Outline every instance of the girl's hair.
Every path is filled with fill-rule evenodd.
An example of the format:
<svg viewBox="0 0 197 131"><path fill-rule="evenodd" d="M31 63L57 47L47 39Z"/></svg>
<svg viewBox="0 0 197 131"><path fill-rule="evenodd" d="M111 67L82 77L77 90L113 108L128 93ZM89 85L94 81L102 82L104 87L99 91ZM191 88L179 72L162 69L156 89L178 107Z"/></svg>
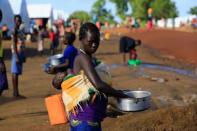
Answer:
<svg viewBox="0 0 197 131"><path fill-rule="evenodd" d="M98 28L97 28L95 24L88 22L86 23L85 23L80 27L79 36L79 40L81 40L85 38L87 34L88 31L96 33L98 36L99 37L100 37L100 33Z"/></svg>
<svg viewBox="0 0 197 131"><path fill-rule="evenodd" d="M68 42L68 44L73 44L74 40L75 42L76 37L74 33L70 32L65 32L65 38Z"/></svg>
<svg viewBox="0 0 197 131"><path fill-rule="evenodd" d="M22 17L20 15L16 15L14 17L14 21L15 21L17 17L19 21L21 24L22 22Z"/></svg>

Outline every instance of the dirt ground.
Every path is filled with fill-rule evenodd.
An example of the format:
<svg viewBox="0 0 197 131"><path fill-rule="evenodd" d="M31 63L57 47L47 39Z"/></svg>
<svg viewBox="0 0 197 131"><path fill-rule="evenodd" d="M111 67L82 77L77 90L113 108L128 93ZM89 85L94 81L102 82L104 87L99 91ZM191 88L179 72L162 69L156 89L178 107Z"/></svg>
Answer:
<svg viewBox="0 0 197 131"><path fill-rule="evenodd" d="M107 106L109 107L107 112L108 116L102 123L102 127L104 131L161 131L167 130L178 131L197 131L197 87L196 76L181 75L171 71L160 70L156 69L144 68L139 66L135 67L129 67L122 64L122 55L118 53L118 49L119 35L126 33L136 39L137 38L141 39L144 43L138 48L139 58L146 63L152 63L165 65L194 72L197 64L196 54L197 44L196 46L197 40L196 33L188 33L166 30L162 30L130 32L125 29L123 30L116 30L117 34L112 35L111 39L107 41L101 41L101 44L96 56L111 66L110 70L112 74L113 86L118 89L144 90L152 92L151 101L151 106L148 110L137 112L123 112L111 105ZM45 55L41 57L37 54L36 45L35 43L28 43L27 46L28 47L27 51L28 59L24 66L24 72L20 79L19 87L20 93L26 97L26 99L16 99L12 98L12 89L10 69L10 42L4 42L5 50L7 71L9 82L9 90L4 92L2 96L0 96L0 130L5 131L49 131L47 130L56 131L65 131L69 130L69 125L64 125L50 126L48 117L44 102L45 97L58 93L55 89L51 88L51 80L53 76L45 73L42 68L43 64L47 62L47 58L49 54L49 46L47 41L45 44ZM161 78L166 81L163 82L152 80L152 78ZM115 100L110 97L111 102Z"/></svg>

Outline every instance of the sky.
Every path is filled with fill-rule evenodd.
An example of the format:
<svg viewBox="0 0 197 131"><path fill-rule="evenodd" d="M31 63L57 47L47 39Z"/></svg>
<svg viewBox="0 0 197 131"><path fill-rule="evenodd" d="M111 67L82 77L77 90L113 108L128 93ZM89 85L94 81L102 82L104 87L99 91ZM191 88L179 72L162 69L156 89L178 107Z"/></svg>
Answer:
<svg viewBox="0 0 197 131"><path fill-rule="evenodd" d="M91 8L93 4L96 0L26 0L28 4L34 4L51 3L54 9L63 10L66 12L64 13L70 14L75 11L80 10L86 11L89 12L91 11ZM179 16L187 16L188 14L189 9L192 7L197 6L197 0L171 0L174 1L176 4L177 8L179 12ZM115 5L111 3L108 2L106 6L107 8L112 10L112 14L115 15Z"/></svg>

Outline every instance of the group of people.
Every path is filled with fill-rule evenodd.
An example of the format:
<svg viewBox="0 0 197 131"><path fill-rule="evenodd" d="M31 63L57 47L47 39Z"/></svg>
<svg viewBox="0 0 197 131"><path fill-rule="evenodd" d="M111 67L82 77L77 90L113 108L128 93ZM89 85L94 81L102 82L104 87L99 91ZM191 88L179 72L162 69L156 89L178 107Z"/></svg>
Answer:
<svg viewBox="0 0 197 131"><path fill-rule="evenodd" d="M97 50L99 46L100 42L100 32L98 28L94 24L90 23L86 23L81 26L79 33L80 48L78 52L72 44L74 41L74 33L73 36L71 34L65 35L65 43L70 43L66 48L64 52L64 56L66 59L65 63L54 68L59 69L63 67L67 66L66 72L62 71L56 74L52 82L53 86L57 89L65 89L64 91L68 93L70 88L67 91L64 86L69 86L63 83L70 79L70 75L68 79L68 74L71 74L75 76L79 75L82 71L95 90L88 93L89 96L87 100L87 104L81 104L76 112L72 112L72 109L68 110L70 125L70 131L79 131L83 130L92 131L101 131L101 121L106 117L107 97L109 96L126 98L131 97L124 94L121 90L117 90L113 88L108 84L101 79L98 74L95 68L97 65L96 58L92 56ZM76 86L80 86L79 82ZM82 89L85 91L87 88ZM78 88L83 88L82 86ZM92 102L92 97L94 99ZM74 92L70 93L73 94ZM64 94L63 97L64 100ZM75 97L77 96L72 96Z"/></svg>
<svg viewBox="0 0 197 131"><path fill-rule="evenodd" d="M44 28L45 27L41 25L39 26L34 26L33 29L34 27L31 37L33 38L31 38L33 42L37 42L37 49L40 55L42 56L44 51L44 40L47 36L49 38L50 42L50 49L51 55L54 55L56 51L58 46L60 45L61 47L62 42L62 38L64 34L63 32L63 34L59 31L58 26L54 24L52 28L48 30Z"/></svg>
<svg viewBox="0 0 197 131"><path fill-rule="evenodd" d="M70 76L77 76L82 72L89 83L90 89L94 90L88 90L84 87L78 87L89 95L86 100L86 104L80 104L80 108L75 112L72 112L72 110L67 110L68 112L70 124L70 131L79 131L83 130L90 131L101 131L101 122L106 116L106 111L108 99L110 96L123 98L127 98L131 97L123 93L123 91L112 88L111 84L104 82L98 74L96 68L99 62L93 55L97 50L99 46L100 42L100 32L96 25L88 22L83 24L80 28L79 33L80 48L79 50L73 45L76 38L75 33L69 32L65 32L63 42L66 46L63 54L65 62L60 65L50 68L50 72L57 72L52 81L52 85L57 89L63 89L62 92L66 90L63 86L65 81L69 80ZM13 97L20 97L18 86L18 78L22 73L23 64L24 64L26 60L25 53L25 35L21 26L22 21L21 16L17 15L14 17L15 27L13 32L12 53L12 57L11 68L13 88ZM5 65L3 59L3 51L2 47L1 34L0 37L0 90L0 94L4 90L8 89L8 85ZM84 99L79 99L79 103L83 102ZM73 108L75 108L79 105L74 105Z"/></svg>

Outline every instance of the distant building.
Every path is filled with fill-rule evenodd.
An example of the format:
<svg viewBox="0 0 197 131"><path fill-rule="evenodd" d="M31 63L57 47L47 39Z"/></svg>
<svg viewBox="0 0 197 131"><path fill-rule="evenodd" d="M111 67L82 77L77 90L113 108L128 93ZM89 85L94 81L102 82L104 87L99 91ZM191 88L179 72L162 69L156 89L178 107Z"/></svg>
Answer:
<svg viewBox="0 0 197 131"><path fill-rule="evenodd" d="M173 19L174 18L169 18L165 20L165 19L158 20L157 22L157 26L162 28L166 28L164 27L169 28L174 28L172 27L178 28L184 25L190 25L192 21L192 19L196 18L196 16L194 15L187 15L189 16L181 17L177 17Z"/></svg>
<svg viewBox="0 0 197 131"><path fill-rule="evenodd" d="M35 24L39 26L42 26L46 28L47 27L51 28L53 23L53 9L51 4L33 4L35 5L31 4L33 5L28 5L27 9L28 7L28 10L29 16L32 21L34 21Z"/></svg>

